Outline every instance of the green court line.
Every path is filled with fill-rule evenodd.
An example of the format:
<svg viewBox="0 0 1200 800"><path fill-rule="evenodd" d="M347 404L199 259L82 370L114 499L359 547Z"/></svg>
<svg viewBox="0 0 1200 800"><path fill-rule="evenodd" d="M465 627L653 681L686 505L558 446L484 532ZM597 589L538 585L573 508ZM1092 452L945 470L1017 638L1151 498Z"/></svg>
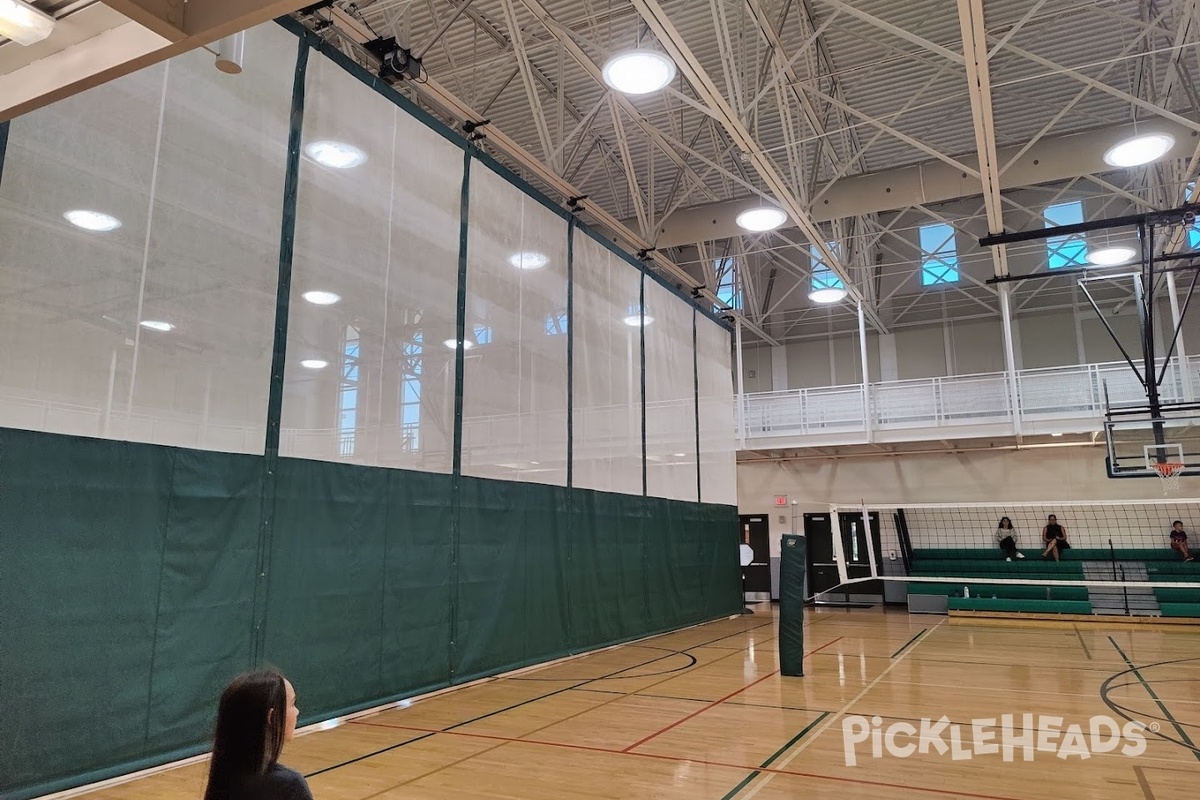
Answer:
<svg viewBox="0 0 1200 800"><path fill-rule="evenodd" d="M922 629L904 645L888 658L894 658L897 656L910 646L922 635L927 632L928 629Z"/></svg>
<svg viewBox="0 0 1200 800"><path fill-rule="evenodd" d="M1200 761L1200 751L1192 741L1186 732L1180 725L1150 685L1143 677L1138 669L1110 635L1109 640L1146 691L1154 701L1165 718L1170 721L1181 738L1191 749L1193 755Z"/></svg>
<svg viewBox="0 0 1200 800"><path fill-rule="evenodd" d="M1092 660L1092 655L1083 638L1078 625L1072 625L1075 631L1080 644L1088 660Z"/></svg>
<svg viewBox="0 0 1200 800"><path fill-rule="evenodd" d="M752 772L729 792L720 799L723 800L730 800L743 790L750 783L761 774L761 770L767 768L809 732L813 728L831 713L827 711L821 714L761 764L758 769Z"/></svg>

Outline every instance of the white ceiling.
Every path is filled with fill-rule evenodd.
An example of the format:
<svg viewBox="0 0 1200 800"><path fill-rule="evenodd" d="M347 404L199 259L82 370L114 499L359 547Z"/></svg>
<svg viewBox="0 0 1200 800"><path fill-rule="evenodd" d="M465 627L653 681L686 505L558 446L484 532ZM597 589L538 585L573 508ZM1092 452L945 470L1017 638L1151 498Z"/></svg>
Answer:
<svg viewBox="0 0 1200 800"><path fill-rule="evenodd" d="M405 91L456 127L467 113L489 120L483 145L564 204L567 185L586 196L583 216L602 227L623 220L625 241L670 242L658 253L714 290L713 260L733 255L744 294L744 316L751 329L777 342L856 329L855 299L862 299L869 323L880 330L1000 312L993 274L1045 270L1043 243L1010 247L1002 258L974 241L990 232L1042 226L1041 209L1055 200L1082 199L1089 218L1178 206L1200 155L1200 105L1193 83L1200 68L1198 0L699 0L364 0L336 4L343 12L321 34L366 63L362 33L392 37L422 56L428 83L405 84ZM640 43L675 55L681 72L668 90L635 99L611 93L598 76L609 55ZM935 220L954 224L962 278L956 286L921 289L917 230ZM1168 158L1146 169L1111 170L1098 155L1136 124L1138 130L1166 126L1179 140ZM837 270L847 278L853 296L834 308L816 307L807 299L810 239L839 242ZM729 225L733 210L766 198L793 209L794 226L766 234L739 235ZM1073 306L1081 300L1072 280L1022 285L1015 305L1023 311ZM970 23L982 8L982 28Z"/></svg>

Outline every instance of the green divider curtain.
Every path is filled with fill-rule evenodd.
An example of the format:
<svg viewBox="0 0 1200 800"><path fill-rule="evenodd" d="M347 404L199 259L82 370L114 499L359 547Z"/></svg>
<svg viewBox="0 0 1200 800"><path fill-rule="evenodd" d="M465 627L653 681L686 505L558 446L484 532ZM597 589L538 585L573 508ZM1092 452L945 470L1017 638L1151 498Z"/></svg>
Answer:
<svg viewBox="0 0 1200 800"><path fill-rule="evenodd" d="M345 58L290 22L249 30L244 73L223 76L203 52L190 53L12 121L0 181L0 265L12 298L0 303L0 478L0 541L0 795L20 800L204 751L222 686L238 672L263 663L281 667L296 684L307 723L498 672L736 612L739 607L727 331L581 225L574 231L568 286L568 214Z"/></svg>

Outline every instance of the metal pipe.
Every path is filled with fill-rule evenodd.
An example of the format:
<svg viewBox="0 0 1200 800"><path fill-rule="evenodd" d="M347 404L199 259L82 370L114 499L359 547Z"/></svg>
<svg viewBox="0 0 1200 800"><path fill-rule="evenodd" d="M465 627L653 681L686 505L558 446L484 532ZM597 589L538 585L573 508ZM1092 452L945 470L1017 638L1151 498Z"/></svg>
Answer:
<svg viewBox="0 0 1200 800"><path fill-rule="evenodd" d="M1171 324L1175 326L1175 337L1180 336L1180 330L1183 324L1183 315L1180 311L1180 300L1175 284L1175 271L1166 271L1166 285L1171 303ZM1183 347L1183 341L1178 342L1178 350L1180 350L1180 380L1183 386L1183 398L1190 402L1194 397L1192 387L1192 372L1188 367L1188 353ZM1193 288L1195 284L1195 276L1192 280ZM1200 275L1199 271L1194 275Z"/></svg>
<svg viewBox="0 0 1200 800"><path fill-rule="evenodd" d="M1102 311L1086 287L1081 282L1080 287L1094 310L1098 318L1104 327L1141 384L1146 387L1153 374L1153 363L1149 367L1150 372L1144 378L1116 334L1107 321ZM1138 295L1141 284L1139 276L1134 275L1135 295ZM1139 321L1141 318L1141 306L1139 301ZM1108 403L1106 398L1105 410L1108 411ZM1145 351L1143 346L1143 356Z"/></svg>
<svg viewBox="0 0 1200 800"><path fill-rule="evenodd" d="M857 304L858 330L860 342L860 349L862 384L863 388L862 393L864 409L864 423L867 442L873 441L872 410L870 387L868 354L865 336L866 332L865 316L861 299Z"/></svg>
<svg viewBox="0 0 1200 800"><path fill-rule="evenodd" d="M1178 347L1181 381L1183 386L1184 396L1187 401L1192 399L1190 376L1183 342L1180 337L1182 321L1186 314L1195 290L1200 271L1196 271L1193 276L1184 305L1182 313L1179 308L1174 277L1173 273L1167 273L1167 281L1173 326L1173 337L1165 357L1163 367L1157 381L1161 385L1174 352Z"/></svg>
<svg viewBox="0 0 1200 800"><path fill-rule="evenodd" d="M1175 209L1089 221L1073 224L1008 233L992 234L979 239L980 247L990 247L999 245L1041 240L1052 237L1123 227L1143 226L1149 223L1180 223L1186 213L1200 214L1200 204L1186 204Z"/></svg>
<svg viewBox="0 0 1200 800"><path fill-rule="evenodd" d="M735 321L735 344L737 388L737 413L739 437L739 449L745 449L746 435L744 374L742 328L742 317L737 317Z"/></svg>
<svg viewBox="0 0 1200 800"><path fill-rule="evenodd" d="M1012 325L1011 300L1011 287L1003 286L1000 293L1002 324L1002 331L1004 346L1006 378L1008 385L1014 433L1019 436L1022 430L1018 385Z"/></svg>

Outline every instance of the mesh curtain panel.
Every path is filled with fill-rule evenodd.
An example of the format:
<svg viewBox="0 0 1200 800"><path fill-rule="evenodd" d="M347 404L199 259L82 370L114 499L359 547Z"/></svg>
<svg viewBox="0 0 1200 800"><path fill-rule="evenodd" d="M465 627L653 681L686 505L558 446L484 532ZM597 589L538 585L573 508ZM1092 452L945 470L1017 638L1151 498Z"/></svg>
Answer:
<svg viewBox="0 0 1200 800"><path fill-rule="evenodd" d="M135 73L12 121L0 199L0 279L5 289L0 311L0 424L18 428L234 452L263 452L285 158L295 41L276 26L248 31L244 76L225 76L212 69L211 56L199 52ZM84 229L63 218L69 212Z"/></svg>
<svg viewBox="0 0 1200 800"><path fill-rule="evenodd" d="M480 162L471 162L467 275L463 423L463 474L561 486L566 484L567 432L567 221Z"/></svg>
<svg viewBox="0 0 1200 800"><path fill-rule="evenodd" d="M727 331L702 315L697 314L696 348L701 495L702 502L737 506L735 417L736 413L736 401L733 393L730 338Z"/></svg>
<svg viewBox="0 0 1200 800"><path fill-rule="evenodd" d="M0 705L13 719L0 732L0 795L35 797L203 752L222 685L252 664L273 663L295 679L308 723L520 666L720 616L737 608L736 509L697 504L697 378L706 501L732 500L732 394L726 333L590 233L483 154L465 155L451 133L382 89L344 56L316 48L313 35L272 24L248 31L243 74L219 74L205 51L190 53L12 121L0 191L0 607ZM287 322L280 375L272 376L276 324ZM111 230L83 230L63 217L72 210L97 211L81 221ZM267 428L281 422L280 453L263 451ZM649 498L643 496L643 430L648 431ZM568 420L573 424L574 485L568 489ZM274 307L279 284L291 269L287 308ZM462 426L462 475L454 474L456 427ZM300 124L299 162L289 156L293 120ZM304 114L292 113L296 80L305 92ZM456 389L464 395L462 420L453 418Z"/></svg>
<svg viewBox="0 0 1200 800"><path fill-rule="evenodd" d="M462 151L326 58L313 58L308 70L297 214L280 453L286 456L450 473L452 462L454 379L454 352L442 343L454 338L459 249Z"/></svg>
<svg viewBox="0 0 1200 800"><path fill-rule="evenodd" d="M583 231L576 231L574 242L573 279L573 486L634 495L642 494L641 467L641 356L638 312L640 272Z"/></svg>
<svg viewBox="0 0 1200 800"><path fill-rule="evenodd" d="M650 496L676 500L698 501L695 390L692 335L692 308L650 278L645 278L645 306L646 458L647 490Z"/></svg>

